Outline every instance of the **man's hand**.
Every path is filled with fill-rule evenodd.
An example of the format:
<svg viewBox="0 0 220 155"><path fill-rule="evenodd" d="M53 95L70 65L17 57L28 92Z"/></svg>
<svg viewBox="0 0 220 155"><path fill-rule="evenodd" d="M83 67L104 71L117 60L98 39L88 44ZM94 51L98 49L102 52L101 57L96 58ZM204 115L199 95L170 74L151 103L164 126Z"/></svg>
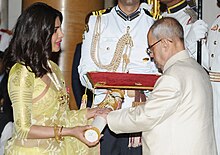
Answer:
<svg viewBox="0 0 220 155"><path fill-rule="evenodd" d="M112 109L108 108L101 108L101 109L97 111L96 116L100 116L104 118L105 118L106 121L107 119L107 117L108 113L112 111Z"/></svg>

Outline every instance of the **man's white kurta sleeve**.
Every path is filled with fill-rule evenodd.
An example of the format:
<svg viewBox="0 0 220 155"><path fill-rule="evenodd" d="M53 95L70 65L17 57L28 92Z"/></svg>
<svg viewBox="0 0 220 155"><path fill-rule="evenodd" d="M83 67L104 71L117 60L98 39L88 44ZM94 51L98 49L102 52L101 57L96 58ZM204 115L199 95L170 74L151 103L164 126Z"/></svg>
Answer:
<svg viewBox="0 0 220 155"><path fill-rule="evenodd" d="M110 112L107 117L107 122L110 129L116 133L128 133L145 131L145 132L150 130L165 120L172 114L176 111L179 104L181 104L180 98L181 94L180 88L180 84L176 78L170 76L164 75L163 76L159 78L155 86L155 88L150 96L148 101L145 105L129 108L119 110Z"/></svg>

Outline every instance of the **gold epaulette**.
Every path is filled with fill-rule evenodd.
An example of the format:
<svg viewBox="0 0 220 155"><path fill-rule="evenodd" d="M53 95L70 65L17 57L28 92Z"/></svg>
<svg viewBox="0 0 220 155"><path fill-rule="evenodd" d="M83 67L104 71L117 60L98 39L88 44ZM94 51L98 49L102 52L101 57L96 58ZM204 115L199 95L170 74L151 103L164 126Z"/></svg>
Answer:
<svg viewBox="0 0 220 155"><path fill-rule="evenodd" d="M104 9L96 11L94 11L91 13L95 16L100 16L104 14L109 13L111 11L112 7L110 8Z"/></svg>
<svg viewBox="0 0 220 155"><path fill-rule="evenodd" d="M104 14L109 13L111 11L112 7L109 8L100 10L91 12L91 13L87 15L85 24L84 31L87 32L89 31L89 27L88 24L89 18L91 15L96 16L100 16ZM83 39L85 39L85 37L83 34Z"/></svg>
<svg viewBox="0 0 220 155"><path fill-rule="evenodd" d="M148 4L151 4L152 5L152 9L150 13L153 18L156 19L156 20L161 18L160 13L160 1L156 0L148 0Z"/></svg>

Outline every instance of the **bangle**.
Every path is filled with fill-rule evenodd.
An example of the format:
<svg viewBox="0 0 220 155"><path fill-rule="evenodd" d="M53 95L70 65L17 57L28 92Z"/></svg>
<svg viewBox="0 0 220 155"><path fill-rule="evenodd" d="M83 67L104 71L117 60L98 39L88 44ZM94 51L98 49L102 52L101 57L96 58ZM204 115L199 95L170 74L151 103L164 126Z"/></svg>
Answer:
<svg viewBox="0 0 220 155"><path fill-rule="evenodd" d="M54 137L57 142L58 142L59 137L58 136L58 126L56 125L54 125Z"/></svg>
<svg viewBox="0 0 220 155"><path fill-rule="evenodd" d="M64 139L64 137L62 137L62 133L63 127L62 125L59 131L59 135L60 141L63 141Z"/></svg>
<svg viewBox="0 0 220 155"><path fill-rule="evenodd" d="M55 124L54 127L54 137L58 144L59 143L61 143L59 142L64 140L64 138L62 136L62 132L63 126L59 127Z"/></svg>

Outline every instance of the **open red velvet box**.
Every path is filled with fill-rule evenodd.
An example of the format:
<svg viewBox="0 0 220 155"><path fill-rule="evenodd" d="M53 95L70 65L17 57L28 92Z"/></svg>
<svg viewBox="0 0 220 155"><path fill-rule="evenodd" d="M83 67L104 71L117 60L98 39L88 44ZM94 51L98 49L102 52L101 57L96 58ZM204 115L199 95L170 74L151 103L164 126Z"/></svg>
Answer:
<svg viewBox="0 0 220 155"><path fill-rule="evenodd" d="M155 74L141 74L125 73L107 72L88 72L87 75L94 88L98 89L105 88L105 89L108 88L117 89L115 88L124 89L128 89L147 90L152 90L154 86L155 83L160 76L161 75Z"/></svg>

